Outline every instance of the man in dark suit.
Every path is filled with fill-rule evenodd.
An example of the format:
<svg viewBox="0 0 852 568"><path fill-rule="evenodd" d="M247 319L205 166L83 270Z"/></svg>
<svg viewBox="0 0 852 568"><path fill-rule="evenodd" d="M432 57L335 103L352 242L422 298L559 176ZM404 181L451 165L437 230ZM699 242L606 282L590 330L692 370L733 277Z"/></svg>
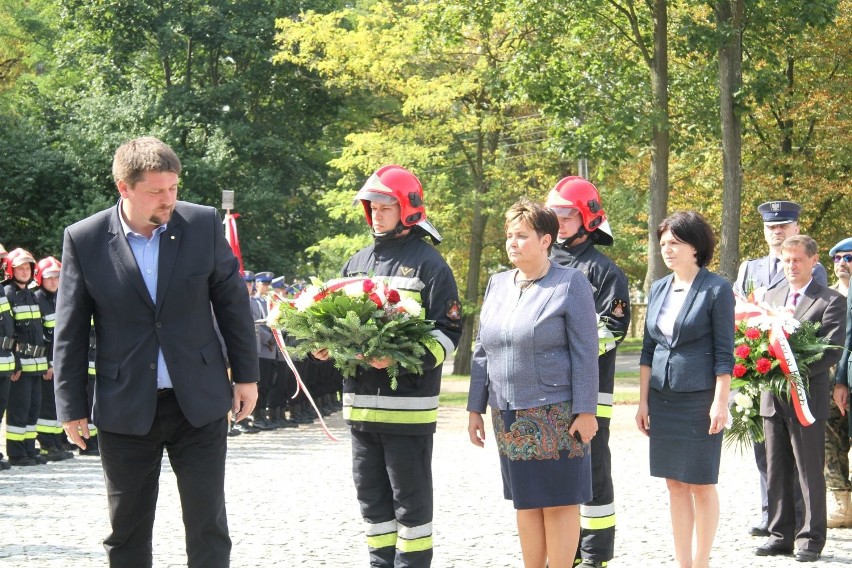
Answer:
<svg viewBox="0 0 852 568"><path fill-rule="evenodd" d="M93 317L97 341L97 374L93 420L98 429L112 531L104 543L112 567L150 567L152 563L152 535L163 446L167 450L178 484L186 533L188 566L209 568L229 566L230 545L225 508L224 481L228 411L233 410L238 421L252 412L257 396L257 355L248 297L239 272L239 265L225 239L220 218L214 209L175 200L181 163L171 148L154 138L146 137L128 141L116 151L112 171L121 198L117 204L65 229L55 342L55 373L57 413L70 440L85 449L88 436L87 361L90 322ZM214 318L223 340L216 333Z"/></svg>
<svg viewBox="0 0 852 568"><path fill-rule="evenodd" d="M794 542L797 548L796 561L811 562L819 558L825 543L827 527L825 482L823 472L825 458L824 445L826 419L829 415L829 370L840 358L840 349L827 349L821 358L808 366L808 390L805 398L816 422L808 426L801 425L790 401L763 391L761 398L760 413L764 418L767 460L767 480L769 499L769 539L754 551L759 556L792 555ZM817 282L811 273L818 260L817 243L809 236L797 235L786 239L781 246L782 264L786 279L785 283L767 292L765 300L769 305L792 309L794 319L819 323L818 335L832 345L840 345L846 322L845 297ZM797 528L793 488L796 483L801 485L803 500L802 526ZM798 480L794 474L794 466L798 468Z"/></svg>

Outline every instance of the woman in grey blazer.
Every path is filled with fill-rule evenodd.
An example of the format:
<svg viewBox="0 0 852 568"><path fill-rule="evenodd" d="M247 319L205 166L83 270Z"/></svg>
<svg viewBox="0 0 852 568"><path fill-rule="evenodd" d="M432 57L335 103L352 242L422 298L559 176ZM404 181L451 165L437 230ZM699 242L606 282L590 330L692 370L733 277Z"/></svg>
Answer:
<svg viewBox="0 0 852 568"><path fill-rule="evenodd" d="M734 295L729 281L705 269L712 257L715 241L712 230L703 217L694 212L679 212L664 220L657 230L664 262L673 273L653 283L650 290L640 365L640 401L636 419L638 428L650 438L650 467L652 476L665 478L669 494L676 559L681 567L707 568L719 517L719 500L716 492L723 434L728 414L728 401L733 361L734 335ZM693 555L693 531L697 545Z"/></svg>
<svg viewBox="0 0 852 568"><path fill-rule="evenodd" d="M484 299L472 367L468 405L470 441L483 448L485 437L483 415L490 404L504 485L504 498L512 500L517 512L517 521L525 567L570 568L573 564L580 531L579 505L592 499L590 441L597 430L598 354L595 307L590 282L580 271L553 263L547 257L559 230L556 215L539 204L522 199L506 213L506 247L509 259L518 268L494 275L489 282Z"/></svg>

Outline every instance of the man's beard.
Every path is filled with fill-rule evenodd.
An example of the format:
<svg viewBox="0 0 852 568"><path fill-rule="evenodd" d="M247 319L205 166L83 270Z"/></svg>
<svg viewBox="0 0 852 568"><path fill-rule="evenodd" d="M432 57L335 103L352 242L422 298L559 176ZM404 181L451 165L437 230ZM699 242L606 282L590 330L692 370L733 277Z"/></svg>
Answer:
<svg viewBox="0 0 852 568"><path fill-rule="evenodd" d="M159 214L152 214L149 220L153 225L160 226L166 224L170 219L174 210L170 207L168 210L163 212Z"/></svg>

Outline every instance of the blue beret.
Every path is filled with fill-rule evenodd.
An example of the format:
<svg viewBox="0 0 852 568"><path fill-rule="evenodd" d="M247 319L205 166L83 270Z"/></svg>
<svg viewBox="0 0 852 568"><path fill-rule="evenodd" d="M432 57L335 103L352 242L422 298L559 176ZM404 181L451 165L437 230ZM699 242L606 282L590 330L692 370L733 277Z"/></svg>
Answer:
<svg viewBox="0 0 852 568"><path fill-rule="evenodd" d="M285 278L284 276L280 276L278 277L273 279L271 283L272 288L278 289L286 286Z"/></svg>
<svg viewBox="0 0 852 568"><path fill-rule="evenodd" d="M761 215L764 224L774 225L790 223L798 220L801 208L797 203L789 201L770 201L762 204L758 206L758 210Z"/></svg>
<svg viewBox="0 0 852 568"><path fill-rule="evenodd" d="M837 252L846 251L852 251L852 237L850 237L842 240L832 247L829 252L830 256L834 256Z"/></svg>
<svg viewBox="0 0 852 568"><path fill-rule="evenodd" d="M263 272L258 272L256 275L256 281L263 283L271 283L275 275L271 272L265 271Z"/></svg>
<svg viewBox="0 0 852 568"><path fill-rule="evenodd" d="M255 273L251 271L246 270L243 277L244 281L249 282L254 282L256 279Z"/></svg>

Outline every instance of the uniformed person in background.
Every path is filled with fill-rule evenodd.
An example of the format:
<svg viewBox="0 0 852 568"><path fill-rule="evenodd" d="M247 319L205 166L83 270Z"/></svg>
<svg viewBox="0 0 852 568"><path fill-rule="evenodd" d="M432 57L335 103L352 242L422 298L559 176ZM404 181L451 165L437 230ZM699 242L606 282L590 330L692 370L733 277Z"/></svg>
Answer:
<svg viewBox="0 0 852 568"><path fill-rule="evenodd" d="M298 424L287 417L288 406L292 397L296 392L296 380L293 373L277 345L275 348L278 353L275 361L276 367L276 380L269 393L269 408L268 419L279 428L297 428ZM286 297L288 286L283 275L273 279L271 285L273 292L280 297Z"/></svg>
<svg viewBox="0 0 852 568"><path fill-rule="evenodd" d="M94 405L94 398L95 384L97 373L96 368L97 346L94 322L94 318L90 320L89 343L89 347L87 357L88 364L87 375L87 392L88 422L89 438L86 442L86 449L78 448L78 454L82 456L100 456L99 445L98 430L92 420ZM77 448L77 446L68 442L65 449L70 449Z"/></svg>
<svg viewBox="0 0 852 568"><path fill-rule="evenodd" d="M849 453L850 449L849 422L840 410L832 397L830 405L830 411L826 426L825 451L825 479L828 496L828 509L827 528L852 528L852 504L849 499L852 492L852 482L850 482ZM852 269L852 237L840 241L828 252L832 258L837 281L831 288L848 297L850 280Z"/></svg>
<svg viewBox="0 0 852 568"><path fill-rule="evenodd" d="M15 347L16 367L20 374L11 384L6 422L6 445L10 464L14 466L32 466L45 464L47 460L36 450L36 426L40 411L42 382L48 369L40 310L30 285L35 273L36 263L32 255L24 249L18 248L9 253L6 260L9 277L3 284L5 293L10 305L15 325Z"/></svg>
<svg viewBox="0 0 852 568"><path fill-rule="evenodd" d="M53 335L55 326L56 294L58 289L61 264L53 257L47 257L38 261L35 279L38 286L34 294L40 310L48 368L41 383L41 402L39 416L36 427L37 439L41 455L48 461L61 461L73 458L74 454L63 447L64 431L61 423L57 419L53 377Z"/></svg>
<svg viewBox="0 0 852 568"><path fill-rule="evenodd" d="M585 568L605 567L614 556L615 518L611 455L609 445L617 346L625 337L630 320L629 287L627 278L621 269L608 257L596 249L596 245L609 246L614 242L597 188L582 177L572 176L561 179L547 196L546 206L558 215L559 229L556 243L552 248L551 259L562 265L580 270L586 275L592 286L597 314L613 337L612 341L603 344L598 360L599 374L599 388L597 414L598 430L591 443L593 499L581 506L581 536L575 565Z"/></svg>
<svg viewBox="0 0 852 568"><path fill-rule="evenodd" d="M759 205L757 209L763 219L764 237L768 246L768 256L743 261L739 268L737 278L733 287L735 292L746 297L756 291L760 291L754 301L761 302L764 292L787 282L781 263L781 246L786 238L799 234L798 221L801 209L798 204L790 201L771 201ZM760 522L748 530L752 536L769 536L768 527L767 467L765 443L761 442L753 445L754 454L760 478L761 514ZM812 271L814 281L822 285L828 286L826 269L818 262ZM797 511L801 510L801 490L797 485L794 489L796 495Z"/></svg>
<svg viewBox="0 0 852 568"><path fill-rule="evenodd" d="M258 398L253 417L253 425L262 430L273 430L278 427L278 423L274 421L270 423L268 416L270 393L276 382L278 368L276 362L280 354L271 330L265 323L268 313L268 296L274 275L271 271L262 271L255 274L256 295L251 298L251 308L255 326L260 372L260 377L258 383Z"/></svg>
<svg viewBox="0 0 852 568"><path fill-rule="evenodd" d="M246 285L248 294L250 299L250 306L252 310L252 317L256 319L256 304L254 299L256 296L256 273L246 270L243 274L243 279ZM229 429L228 436L235 436L244 433L248 433L252 434L260 432L260 429L256 427L252 424L251 417L246 417L238 423L232 424Z"/></svg>
<svg viewBox="0 0 852 568"><path fill-rule="evenodd" d="M2 420L7 408L11 378L16 378L20 374L17 370L13 351L14 347L14 321L9 302L5 295L4 287L0 286L0 422ZM5 458L2 452L0 452L0 471L10 469L10 464ZM7 252L1 243L0 246L0 267L4 267Z"/></svg>

